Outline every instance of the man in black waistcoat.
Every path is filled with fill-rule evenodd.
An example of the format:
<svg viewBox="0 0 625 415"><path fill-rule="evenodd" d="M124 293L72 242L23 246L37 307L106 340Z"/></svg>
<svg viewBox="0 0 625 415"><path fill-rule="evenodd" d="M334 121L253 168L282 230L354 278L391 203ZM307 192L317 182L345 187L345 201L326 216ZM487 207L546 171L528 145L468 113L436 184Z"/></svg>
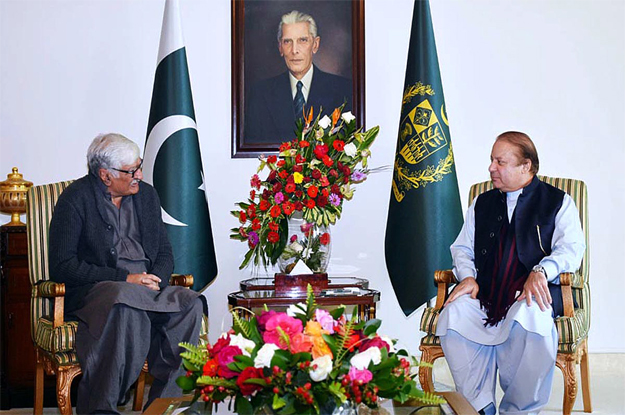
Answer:
<svg viewBox="0 0 625 415"><path fill-rule="evenodd" d="M481 414L495 414L495 379L498 372L504 394L499 408L500 414L537 414L549 399L557 351L557 332L552 318L562 314L562 300L558 275L563 272L573 272L580 266L585 246L578 212L571 197L562 191L539 180L536 176L540 164L534 144L525 133L507 132L498 136L491 153L490 176L495 188L477 197L468 209L464 226L451 248L454 265L454 273L460 282L450 296L439 318L436 332L440 340L457 388Z"/></svg>
<svg viewBox="0 0 625 415"><path fill-rule="evenodd" d="M49 242L49 266L52 280L66 285L65 310L67 320L79 320L76 336L76 348L83 375L78 390L77 410L79 414L118 414L117 406L139 375L147 358L149 371L154 377L146 407L156 398L180 396L180 391L174 380L182 374L179 342L197 343L203 314L206 310L205 298L198 293L181 287L169 287L169 279L174 267L172 251L162 219L159 198L154 188L143 182L138 146L121 134L109 134L96 137L90 145L87 155L89 173L71 184L59 197L50 225Z"/></svg>

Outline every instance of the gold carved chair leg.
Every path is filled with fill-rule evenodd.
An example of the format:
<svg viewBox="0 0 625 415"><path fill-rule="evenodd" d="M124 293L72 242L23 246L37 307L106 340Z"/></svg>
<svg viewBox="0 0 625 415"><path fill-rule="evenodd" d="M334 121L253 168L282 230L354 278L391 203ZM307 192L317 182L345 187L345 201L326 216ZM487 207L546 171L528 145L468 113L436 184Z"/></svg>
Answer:
<svg viewBox="0 0 625 415"><path fill-rule="evenodd" d="M71 393L71 385L74 378L81 373L80 367L75 365L67 368L58 367L57 372L57 402L61 415L72 415L72 409L70 391Z"/></svg>
<svg viewBox="0 0 625 415"><path fill-rule="evenodd" d="M590 379L588 355L587 340L583 340L583 345L580 345L582 355L580 363L581 380L582 388L583 402L584 412L588 413L592 412L592 408L590 390Z"/></svg>
<svg viewBox="0 0 625 415"><path fill-rule="evenodd" d="M35 389L34 404L33 411L34 415L43 415L43 410L44 374L44 369L40 354L38 349L35 350L36 356L35 383Z"/></svg>
<svg viewBox="0 0 625 415"><path fill-rule="evenodd" d="M563 374L564 387L563 402L563 415L570 415L576 399L578 387L575 366L579 351L577 353L571 354L558 353L556 361L556 365L560 368Z"/></svg>

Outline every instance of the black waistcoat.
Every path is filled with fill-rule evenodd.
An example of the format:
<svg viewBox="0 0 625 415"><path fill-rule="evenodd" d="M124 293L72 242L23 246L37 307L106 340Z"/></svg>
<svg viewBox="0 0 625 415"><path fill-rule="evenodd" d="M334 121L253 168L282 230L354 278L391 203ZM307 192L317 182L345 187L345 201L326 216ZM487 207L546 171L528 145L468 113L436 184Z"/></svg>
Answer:
<svg viewBox="0 0 625 415"><path fill-rule="evenodd" d="M517 202L513 217L514 222L516 245L519 262L525 267L528 272L546 256L550 255L552 238L555 228L555 218L562 205L564 192L535 178L524 189ZM498 239L502 225L507 219L506 194L494 189L479 195L475 207L475 240L474 244L475 264L479 279L481 272L493 272L484 269L490 256L494 255L499 243ZM553 307L555 315L562 315L561 294L558 286L550 287L553 300Z"/></svg>

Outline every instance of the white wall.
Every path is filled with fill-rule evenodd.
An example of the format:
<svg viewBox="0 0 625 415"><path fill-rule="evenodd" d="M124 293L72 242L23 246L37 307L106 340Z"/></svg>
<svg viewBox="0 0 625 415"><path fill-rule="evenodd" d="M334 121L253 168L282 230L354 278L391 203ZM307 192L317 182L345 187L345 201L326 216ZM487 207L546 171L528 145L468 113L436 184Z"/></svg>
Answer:
<svg viewBox="0 0 625 415"><path fill-rule="evenodd" d="M471 183L487 179L488 156L495 136L504 130L517 129L529 133L539 147L542 174L581 178L589 185L592 256L591 266L593 313L590 346L592 352L625 352L625 330L615 328L612 322L625 313L625 279L618 274L623 253L625 188L621 166L625 159L625 4L621 1L432 1L431 7L463 203ZM143 0L125 1L34 1L0 0L0 179L16 165L29 181L39 184L79 177L85 173L85 152L90 141L98 132L117 131L144 143L164 2ZM234 221L227 212L249 192L249 177L256 169L256 160L230 159L230 1L180 1L220 274L207 293L211 306L212 340L230 323L225 295L237 289L239 281L250 277L250 271L237 271L246 247L227 238ZM420 312L405 319L397 303L384 265L383 242L390 191L391 172L373 175L345 207L344 218L333 228L334 242L331 269L336 274L356 273L371 279L371 285L383 293L377 315L385 320L382 331L399 339L414 352L418 346ZM394 157L413 0L366 0L366 89L368 126L380 124L381 133L373 148L372 165L391 165Z"/></svg>

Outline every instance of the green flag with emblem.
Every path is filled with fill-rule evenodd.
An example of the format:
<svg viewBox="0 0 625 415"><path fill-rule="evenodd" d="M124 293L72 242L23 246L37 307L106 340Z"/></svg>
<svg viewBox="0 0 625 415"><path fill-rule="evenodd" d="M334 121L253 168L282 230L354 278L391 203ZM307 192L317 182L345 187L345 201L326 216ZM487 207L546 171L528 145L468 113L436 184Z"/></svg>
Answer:
<svg viewBox="0 0 625 415"><path fill-rule="evenodd" d="M453 265L449 248L462 227L463 220L452 147L430 12L428 1L415 0L397 145L385 241L385 255L388 272L399 303L404 313L408 315L437 294L433 280L434 272L439 269L448 269Z"/></svg>
<svg viewBox="0 0 625 415"><path fill-rule="evenodd" d="M176 273L192 274L194 278L193 290L201 290L217 276L217 268L205 184L185 49L180 22L177 0L167 0L165 4L158 59L154 83L144 154L144 180L155 187L161 200L162 215L173 250Z"/></svg>

